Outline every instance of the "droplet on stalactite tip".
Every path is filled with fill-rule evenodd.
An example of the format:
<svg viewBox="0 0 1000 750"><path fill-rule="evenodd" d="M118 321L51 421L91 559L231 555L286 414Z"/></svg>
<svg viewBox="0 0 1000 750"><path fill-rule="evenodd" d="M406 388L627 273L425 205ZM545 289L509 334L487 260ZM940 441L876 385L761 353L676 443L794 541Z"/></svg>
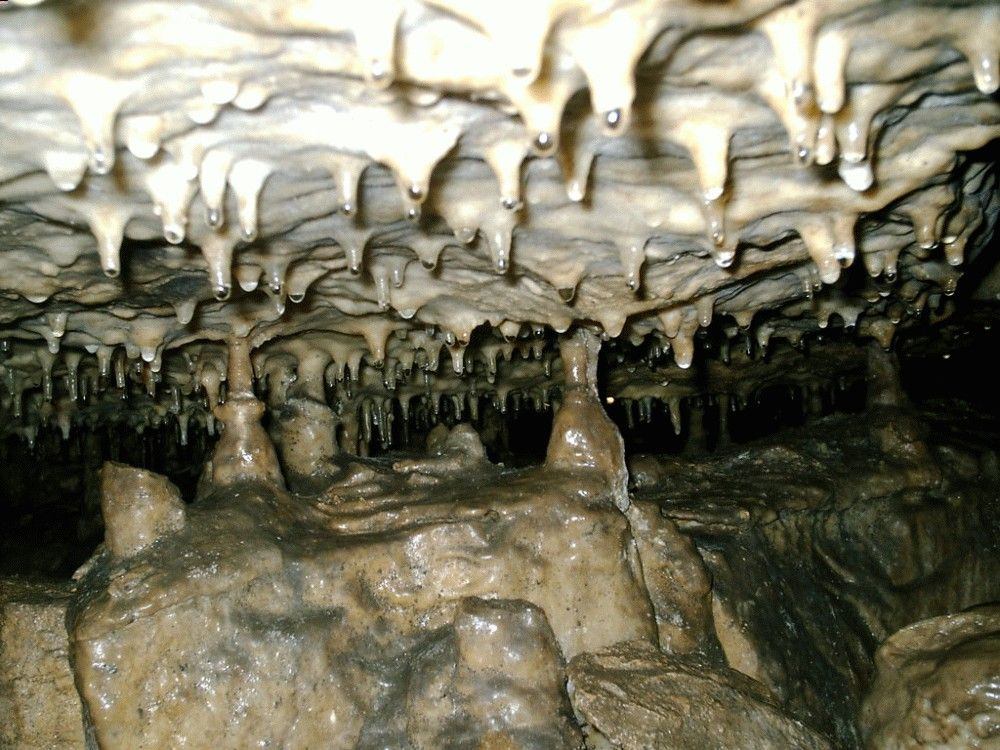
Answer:
<svg viewBox="0 0 1000 750"><path fill-rule="evenodd" d="M571 287L565 287L558 290L559 297L563 302L567 303L571 302L575 295L575 288Z"/></svg>
<svg viewBox="0 0 1000 750"><path fill-rule="evenodd" d="M104 149L97 148L92 151L90 159L90 165L93 172L99 175L105 175L109 174L113 166L113 158Z"/></svg>
<svg viewBox="0 0 1000 750"><path fill-rule="evenodd" d="M421 211L419 207L415 206L410 206L407 211L407 218L410 222L415 223L419 223L421 216Z"/></svg>
<svg viewBox="0 0 1000 750"><path fill-rule="evenodd" d="M497 275L501 275L506 274L509 269L510 265L506 257L497 257L494 261L494 270Z"/></svg>
<svg viewBox="0 0 1000 750"><path fill-rule="evenodd" d="M104 275L109 278L117 278L120 274L120 268L116 266L104 266L103 269Z"/></svg>
<svg viewBox="0 0 1000 750"><path fill-rule="evenodd" d="M521 201L516 198L510 197L506 197L501 200L501 204L503 208L509 211L515 211L520 209L523 205Z"/></svg>
<svg viewBox="0 0 1000 750"><path fill-rule="evenodd" d="M369 62L368 73L371 82L381 87L386 85L390 82L389 69L385 62L379 58L374 58Z"/></svg>
<svg viewBox="0 0 1000 750"><path fill-rule="evenodd" d="M424 192L420 186L414 183L410 185L407 189L407 194L409 198L415 201L419 201L423 200L424 196Z"/></svg>
<svg viewBox="0 0 1000 750"><path fill-rule="evenodd" d="M790 92L793 102L800 108L806 101L807 86L806 83L799 79L794 79L790 85Z"/></svg>
<svg viewBox="0 0 1000 750"><path fill-rule="evenodd" d="M717 267L724 269L730 268L734 263L736 254L735 251L722 251L713 253L713 259Z"/></svg>
<svg viewBox="0 0 1000 750"><path fill-rule="evenodd" d="M834 248L834 258L842 268L846 268L852 265L855 258L855 252L854 248L847 245L839 245Z"/></svg>
<svg viewBox="0 0 1000 750"><path fill-rule="evenodd" d="M213 289L213 296L218 301L225 301L229 299L232 291L232 285L227 283L216 285Z"/></svg>
<svg viewBox="0 0 1000 750"><path fill-rule="evenodd" d="M549 154L555 149L555 140L550 133L544 131L537 134L534 140L534 146L537 151L542 154Z"/></svg>
<svg viewBox="0 0 1000 750"><path fill-rule="evenodd" d="M623 109L617 108L608 111L604 113L603 117L606 128L611 131L617 131L624 123L624 119Z"/></svg>
<svg viewBox="0 0 1000 750"><path fill-rule="evenodd" d="M180 244L184 238L184 234L178 227L169 227L164 229L163 235L166 241L171 244L176 245Z"/></svg>
<svg viewBox="0 0 1000 750"><path fill-rule="evenodd" d="M220 228L222 225L222 214L220 210L216 208L211 208L206 211L206 224L212 228Z"/></svg>
<svg viewBox="0 0 1000 750"><path fill-rule="evenodd" d="M422 259L420 262L423 267L428 270L432 270L436 267L436 263L430 260Z"/></svg>
<svg viewBox="0 0 1000 750"><path fill-rule="evenodd" d="M348 216L353 216L356 211L356 207L354 203L348 202L344 202L341 206L341 212Z"/></svg>

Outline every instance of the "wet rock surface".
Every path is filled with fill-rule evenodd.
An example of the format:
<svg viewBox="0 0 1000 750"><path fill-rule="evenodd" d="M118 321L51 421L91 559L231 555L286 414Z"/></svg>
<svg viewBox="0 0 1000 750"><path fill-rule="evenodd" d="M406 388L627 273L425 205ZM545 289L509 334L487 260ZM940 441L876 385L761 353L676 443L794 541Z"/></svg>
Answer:
<svg viewBox="0 0 1000 750"><path fill-rule="evenodd" d="M82 750L85 745L81 702L77 694L68 656L69 639L64 620L72 594L72 586L17 578L0 578L0 747L24 750Z"/></svg>
<svg viewBox="0 0 1000 750"><path fill-rule="evenodd" d="M696 544L711 575L714 624L729 664L765 684L788 711L848 746L860 743L856 718L865 689L874 677L873 650L900 626L929 616L951 612L1000 597L1000 551L994 445L967 443L968 435L942 439L950 419L928 420L908 411L882 410L855 417L830 417L781 438L704 459L643 460L645 482L656 480L656 487L636 490L638 497L655 500ZM883 451L885 431L901 436L892 452ZM920 440L921 451L906 450L907 441Z"/></svg>
<svg viewBox="0 0 1000 750"><path fill-rule="evenodd" d="M100 747L237 746L261 742L291 747L603 747L890 747L934 734L958 743L988 734L992 635L974 636L996 618L991 608L949 617L906 636L890 634L916 620L996 599L1000 557L996 529L996 457L946 412L882 407L860 418L840 416L822 418L823 441L806 429L739 449L672 459L641 457L625 513L618 508L616 472L580 454L580 463L511 470L486 462L471 429L438 430L424 459L361 459L337 453L327 460L328 487L303 496L257 478L203 487L178 524L150 526L142 511L176 507L178 493L163 477L114 464L104 469L108 540L148 527L157 531L123 553L114 541L99 549L71 587L45 592L43 609L22 619L5 678L33 658L55 705L65 705L82 733L89 730ZM13 747L41 746L64 731L28 711L28 734L11 739ZM886 430L920 441L926 453L883 449ZM3 710L19 718L42 688L31 686ZM571 427L590 412L569 400L560 423ZM37 657L41 636L64 645ZM21 639L25 623L45 622L45 629ZM945 698L914 699L908 690Z"/></svg>
<svg viewBox="0 0 1000 750"><path fill-rule="evenodd" d="M558 489L569 477L558 473L455 480L436 485L433 498L420 502L408 483L427 493L419 474L388 476L397 486L388 488L376 467L357 463L349 470L369 487L332 487L321 501L311 502L249 485L198 500L190 509L185 530L122 567L102 558L81 583L81 597L72 621L74 659L97 738L102 747L165 747L190 742L236 746L263 741L287 747L378 745L386 717L408 711L408 702L431 700L410 683L410 673L428 648L462 652L458 672L468 668L476 674L459 680L453 711L437 706L440 723L424 715L421 735L431 748L433 732L472 732L463 722L511 714L504 701L523 702L505 681L539 667L522 700L534 706L532 691L543 691L548 706L557 706L559 691L543 690L546 678L558 684L557 660L608 645L626 636L656 642L656 622L638 570L627 522L597 485L590 498L577 477L573 493ZM508 614L497 604L502 626L539 633L526 638L470 632L469 596L525 601ZM504 672L505 636L527 650L534 638L539 652L523 655L529 666L512 666L492 692L474 686ZM558 723L526 721L513 734L563 737ZM423 679L436 683L446 678L440 664L425 664ZM350 499L352 492L373 496L372 482L384 483L376 499ZM445 644L439 630L455 628ZM550 747L541 739L526 746Z"/></svg>
<svg viewBox="0 0 1000 750"><path fill-rule="evenodd" d="M875 657L876 677L863 705L861 724L866 747L893 750L907 748L990 748L1000 743L1000 607L993 605L920 621L895 633L879 647Z"/></svg>
<svg viewBox="0 0 1000 750"><path fill-rule="evenodd" d="M831 746L826 739L783 713L772 701L762 686L737 671L712 665L689 657L670 656L644 643L623 643L598 652L581 655L571 661L568 670L574 708L582 718L591 746L640 750L644 748L699 748L721 750L731 748L785 748L797 750L828 750Z"/></svg>

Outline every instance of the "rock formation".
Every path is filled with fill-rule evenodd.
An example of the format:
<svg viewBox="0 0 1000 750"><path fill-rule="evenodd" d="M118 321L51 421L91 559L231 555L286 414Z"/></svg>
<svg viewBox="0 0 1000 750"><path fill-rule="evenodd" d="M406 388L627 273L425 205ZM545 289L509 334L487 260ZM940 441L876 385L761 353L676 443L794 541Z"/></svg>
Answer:
<svg viewBox="0 0 1000 750"><path fill-rule="evenodd" d="M988 667L957 642L920 647L947 651L956 666L924 667L933 657L899 649L908 625L1000 599L998 464L992 412L967 406L986 389L985 357L944 378L919 358L994 350L1000 283L996 262L999 10L997 2L918 0L371 0L365 4L316 0L12 0L0 3L0 533L0 735L4 747L784 747L823 748L992 737ZM974 717L951 705L893 716L888 704L968 681L986 707ZM927 682L906 688L891 682L889 662Z"/></svg>
<svg viewBox="0 0 1000 750"><path fill-rule="evenodd" d="M865 703L861 721L868 745L872 747L901 748L935 747L948 748L987 748L1000 739L1000 700L997 695L1000 684L1000 607L988 606L918 622L899 631L882 644L876 655L877 676Z"/></svg>

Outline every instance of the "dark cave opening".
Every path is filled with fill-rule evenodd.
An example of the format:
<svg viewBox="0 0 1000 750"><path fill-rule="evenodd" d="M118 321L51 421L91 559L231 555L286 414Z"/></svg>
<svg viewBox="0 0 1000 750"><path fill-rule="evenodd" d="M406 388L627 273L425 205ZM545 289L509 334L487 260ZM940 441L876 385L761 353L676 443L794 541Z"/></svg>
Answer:
<svg viewBox="0 0 1000 750"><path fill-rule="evenodd" d="M4 471L0 472L0 573L69 576L91 553L103 536L96 475L104 461L112 460L162 473L178 486L185 498L193 498L200 471L218 439L201 424L190 424L183 446L178 425L169 419L140 430L127 421L112 421L98 426L74 425L67 440L57 428L42 426L31 445L20 436L8 435L0 441ZM654 398L630 401L608 395L610 368L631 362L639 369L655 365L656 358L641 350L610 347L601 360L601 401L623 437L627 456L646 454L666 456L697 455L750 444L833 414L863 414L867 390L863 371L853 368L834 378L825 373L813 383L807 377L767 383L743 399L706 393L684 397L676 405L677 430L667 401ZM1000 402L988 356L1000 343L1000 316L995 305L979 305L933 334L904 339L899 345L901 380L904 390L917 405L946 414L950 404L961 404L960 428L949 422L943 429L959 429L991 439L1000 434ZM406 424L398 402L394 402L387 444L375 437L368 446L371 461L421 454L428 433L438 422L450 427L467 421L478 431L490 461L515 469L542 463L552 427L553 405L512 392L503 408L488 397L480 396L474 419L467 404L443 397L435 410L424 406L411 410ZM824 341L796 350L781 341L769 353L753 352L758 362L782 352L793 353L808 374L810 359L822 357ZM718 362L718 346L702 345L703 350ZM557 403L560 391L557 385L548 394Z"/></svg>

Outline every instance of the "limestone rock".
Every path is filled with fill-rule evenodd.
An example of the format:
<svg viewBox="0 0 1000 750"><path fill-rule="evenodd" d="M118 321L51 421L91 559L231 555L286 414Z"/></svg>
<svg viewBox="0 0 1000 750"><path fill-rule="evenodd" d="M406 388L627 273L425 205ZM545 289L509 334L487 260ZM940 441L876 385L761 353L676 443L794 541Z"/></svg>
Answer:
<svg viewBox="0 0 1000 750"><path fill-rule="evenodd" d="M64 620L71 591L69 585L37 582L13 578L0 579L0 747L11 750L82 750L84 743L82 709L68 661L68 637Z"/></svg>
<svg viewBox="0 0 1000 750"><path fill-rule="evenodd" d="M583 739L574 723L565 687L565 671L560 652L542 609L523 601L472 598L461 601L451 625L431 633L428 643L416 652L405 700L387 703L380 712L380 721L372 722L369 740L380 737L379 746L427 748L463 747L526 748L579 748Z"/></svg>
<svg viewBox="0 0 1000 750"><path fill-rule="evenodd" d="M721 655L714 628L712 611L711 578L698 551L692 541L681 533L674 522L662 515L659 506L648 502L633 502L626 512L634 536L643 574L643 579L655 611L660 647L666 652L680 654L697 651L707 656L717 657Z"/></svg>
<svg viewBox="0 0 1000 750"><path fill-rule="evenodd" d="M860 724L867 747L880 750L909 750L918 748L959 749L985 749L1000 746L1000 606L993 605L921 621L896 632L879 649L876 655L876 678L862 708Z"/></svg>
<svg viewBox="0 0 1000 750"><path fill-rule="evenodd" d="M274 411L269 433L278 451L284 476L293 487L305 489L329 484L329 475L334 471L330 459L339 452L335 440L338 421L332 410L324 404L308 398L290 398Z"/></svg>
<svg viewBox="0 0 1000 750"><path fill-rule="evenodd" d="M596 653L583 654L572 660L568 668L572 705L585 722L595 746L601 738L612 747L624 750L644 750L650 748L669 748L699 750L732 750L736 748L780 748L790 750L818 750L831 748L824 738L785 714L768 699L763 688L734 670L711 667L698 659L666 655L643 643L621 643Z"/></svg>
<svg viewBox="0 0 1000 750"><path fill-rule="evenodd" d="M872 656L878 643L913 621L1000 599L1000 547L995 484L970 475L965 467L978 465L976 443L945 440L945 433L923 414L900 412L888 424L922 423L926 450L882 449L886 407L859 418L852 416L830 417L743 450L699 458L643 459L640 465L647 476L658 475L656 490L640 490L634 505L656 500L681 530L692 537L712 577L713 623L729 664L764 683L785 711L852 748L861 746L856 717L873 672Z"/></svg>
<svg viewBox="0 0 1000 750"><path fill-rule="evenodd" d="M406 474L355 461L349 468L358 483L339 487L336 502L292 496L270 485L231 485L192 504L186 527L126 567L101 557L82 581L72 623L74 665L101 748L238 747L261 744L285 747L382 747L380 728L411 699L426 706L429 694L413 686L418 673L436 684L454 685L452 707L433 722L422 708L421 738L495 728L516 738L541 732L563 744L569 728L541 728L532 705L558 716L559 661L627 638L657 641L652 606L626 550L632 542L627 521L609 502L605 482L546 469L502 474L488 464L441 481L430 491ZM423 652L436 649L453 669L427 664ZM470 604L468 598L518 600L518 605Z"/></svg>
<svg viewBox="0 0 1000 750"><path fill-rule="evenodd" d="M167 535L181 531L185 522L185 506L176 487L162 475L108 461L101 470L101 508L105 526L105 546L114 557L125 558L134 556Z"/></svg>

